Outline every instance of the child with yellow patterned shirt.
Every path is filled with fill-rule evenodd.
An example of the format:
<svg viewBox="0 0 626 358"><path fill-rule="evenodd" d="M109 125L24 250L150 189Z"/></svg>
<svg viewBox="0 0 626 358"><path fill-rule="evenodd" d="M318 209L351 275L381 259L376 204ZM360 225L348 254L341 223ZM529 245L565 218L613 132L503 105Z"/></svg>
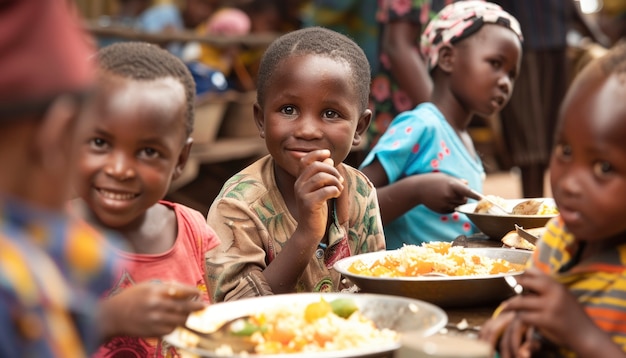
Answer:
<svg viewBox="0 0 626 358"><path fill-rule="evenodd" d="M556 356L600 357L626 357L626 238L626 143L623 139L626 133L626 44L613 49L606 55L588 64L573 82L562 105L550 167L552 192L560 215L548 223L546 232L538 243L528 270L517 281L524 289L524 293L504 302L498 315L483 326L481 338L500 348L501 357L528 356L535 351Z"/></svg>

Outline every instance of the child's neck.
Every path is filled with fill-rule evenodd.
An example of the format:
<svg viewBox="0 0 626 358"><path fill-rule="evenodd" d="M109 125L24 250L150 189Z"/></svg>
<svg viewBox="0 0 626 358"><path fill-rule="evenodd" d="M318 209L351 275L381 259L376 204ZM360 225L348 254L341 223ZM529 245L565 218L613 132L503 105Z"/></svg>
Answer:
<svg viewBox="0 0 626 358"><path fill-rule="evenodd" d="M101 222L86 206L83 216L89 221L109 230L117 232L126 242L129 246L130 251L136 254L160 254L165 252L172 248L176 240L177 234L177 222L175 212L164 205L157 203L149 208L142 216L122 227L110 227Z"/></svg>
<svg viewBox="0 0 626 358"><path fill-rule="evenodd" d="M450 105L446 104L451 101L445 101L446 97L441 98L433 97L433 104L437 107L451 127L455 132L463 144L467 151L472 157L476 157L476 151L472 139L468 133L467 129L472 119L473 114L461 108L456 101L452 101Z"/></svg>
<svg viewBox="0 0 626 358"><path fill-rule="evenodd" d="M622 232L612 237L603 240L593 241L586 241L581 256L581 260L591 257L608 250L612 250L616 248L621 245L626 244L626 232Z"/></svg>

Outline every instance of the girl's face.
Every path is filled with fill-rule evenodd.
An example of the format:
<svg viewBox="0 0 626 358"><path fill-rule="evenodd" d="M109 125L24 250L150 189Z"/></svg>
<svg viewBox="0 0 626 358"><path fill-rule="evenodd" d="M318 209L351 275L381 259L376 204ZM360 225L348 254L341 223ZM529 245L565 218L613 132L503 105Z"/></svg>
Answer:
<svg viewBox="0 0 626 358"><path fill-rule="evenodd" d="M502 26L490 24L486 24L476 33L454 46L453 68L450 80L450 89L463 108L468 112L485 116L489 116L501 110L508 101L512 93L515 79L519 71L522 53L521 44L514 32Z"/></svg>
<svg viewBox="0 0 626 358"><path fill-rule="evenodd" d="M328 149L335 164L341 163L349 153L353 145L358 145L364 132L369 124L371 114L370 110L360 111L359 96L351 80L351 68L346 64L324 56L314 55L302 55L286 58L280 63L266 88L264 103L254 105L255 120L270 152L280 170L294 178L298 176L298 163L303 156L309 152L321 149Z"/></svg>
<svg viewBox="0 0 626 358"><path fill-rule="evenodd" d="M576 83L563 103L560 123L556 138L556 145L552 155L550 168L552 191L561 215L568 229L580 241L604 240L626 232L626 145L626 102L626 88L615 75L609 77L598 75L589 79L584 84Z"/></svg>
<svg viewBox="0 0 626 358"><path fill-rule="evenodd" d="M82 130L77 190L79 195L87 204L96 220L106 227L121 230L140 224L147 209L164 197L173 178L180 174L187 158L191 142L187 140L185 128L186 99L183 84L172 78L164 78L151 81L138 81L108 74L102 77L103 91L96 103L93 112Z"/></svg>

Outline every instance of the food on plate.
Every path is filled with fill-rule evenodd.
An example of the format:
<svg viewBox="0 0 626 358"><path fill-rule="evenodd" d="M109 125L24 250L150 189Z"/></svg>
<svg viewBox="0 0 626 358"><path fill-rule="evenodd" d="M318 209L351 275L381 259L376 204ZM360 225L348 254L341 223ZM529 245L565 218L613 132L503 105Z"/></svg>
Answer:
<svg viewBox="0 0 626 358"><path fill-rule="evenodd" d="M476 205L474 212L477 213L481 213L486 214L490 213L494 203L498 204L502 208L506 207L506 200L498 196L492 195L486 195L484 199L480 200Z"/></svg>
<svg viewBox="0 0 626 358"><path fill-rule="evenodd" d="M544 201L540 206L537 211L536 215L554 215L558 214L558 210L556 206L553 202L549 203Z"/></svg>
<svg viewBox="0 0 626 358"><path fill-rule="evenodd" d="M551 215L558 214L558 210L552 200L532 199L525 200L516 204L516 205L510 208L510 201L495 195L486 195L487 199L480 200L476 205L474 213L491 214L496 213L491 210L494 202L511 213L513 215Z"/></svg>
<svg viewBox="0 0 626 358"><path fill-rule="evenodd" d="M520 249L531 250L531 251L535 249L535 245L519 235L517 230L512 230L504 236L501 240L503 244L509 247ZM527 232L533 235L538 239L543 235L546 230L546 227L538 227L540 228L535 228L523 229Z"/></svg>
<svg viewBox="0 0 626 358"><path fill-rule="evenodd" d="M266 355L281 354L336 351L385 345L399 341L399 336L397 332L388 328L381 329L377 328L373 321L362 314L354 301L348 298L339 298L329 302L320 296L320 300L312 303L278 307L251 315L246 324L246 331L251 339L256 345L254 354ZM216 350L217 354L226 356L238 354L226 343ZM185 338L186 343L192 346L198 346L192 334ZM194 317L196 322L203 322L202 317ZM203 315L201 311L192 315Z"/></svg>
<svg viewBox="0 0 626 358"><path fill-rule="evenodd" d="M542 201L534 199L529 199L518 204L514 206L511 212L514 215L537 215L539 209L542 204Z"/></svg>
<svg viewBox="0 0 626 358"><path fill-rule="evenodd" d="M523 271L523 265L512 263L503 259L495 259L474 254L460 246L451 246L451 242L432 242L419 245L406 245L399 249L390 252L386 255L369 265L360 260L356 260L346 269L351 273L368 276L381 277L405 277L445 275L450 276L466 276L489 275Z"/></svg>

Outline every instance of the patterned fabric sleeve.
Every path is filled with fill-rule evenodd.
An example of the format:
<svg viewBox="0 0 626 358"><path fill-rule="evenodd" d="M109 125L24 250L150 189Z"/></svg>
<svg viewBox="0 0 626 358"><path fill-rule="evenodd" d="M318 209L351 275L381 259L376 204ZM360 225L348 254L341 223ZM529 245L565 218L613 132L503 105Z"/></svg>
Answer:
<svg viewBox="0 0 626 358"><path fill-rule="evenodd" d="M546 231L538 242L537 247L533 252L532 258L529 262L529 266L534 266L547 274L551 274L555 273L572 259L572 246L574 239L571 234L567 233L565 229L565 225L561 217L557 216L549 221L546 225Z"/></svg>
<svg viewBox="0 0 626 358"><path fill-rule="evenodd" d="M546 224L547 231L540 240L534 252L530 265L538 268L553 277L568 288L598 327L610 334L614 342L619 345L626 352L626 299L626 244L618 245L595 254L580 261L577 254L581 246L567 230L564 221L558 216ZM572 352L560 348L560 356L574 356Z"/></svg>
<svg viewBox="0 0 626 358"><path fill-rule="evenodd" d="M357 249L356 254L385 250L385 242L381 217L376 191L372 183L361 172L355 171L358 175L355 175L355 191L364 198L363 207L364 212L355 211L354 223L350 229L350 235L354 235L349 239L359 242Z"/></svg>
<svg viewBox="0 0 626 358"><path fill-rule="evenodd" d="M267 229L255 214L241 201L224 197L217 200L209 212L207 220L209 224L217 233L221 241L221 245L206 254L206 265L209 287L213 302L217 302L240 299L238 298L266 295L272 293L262 273L268 264L265 245L269 240Z"/></svg>

